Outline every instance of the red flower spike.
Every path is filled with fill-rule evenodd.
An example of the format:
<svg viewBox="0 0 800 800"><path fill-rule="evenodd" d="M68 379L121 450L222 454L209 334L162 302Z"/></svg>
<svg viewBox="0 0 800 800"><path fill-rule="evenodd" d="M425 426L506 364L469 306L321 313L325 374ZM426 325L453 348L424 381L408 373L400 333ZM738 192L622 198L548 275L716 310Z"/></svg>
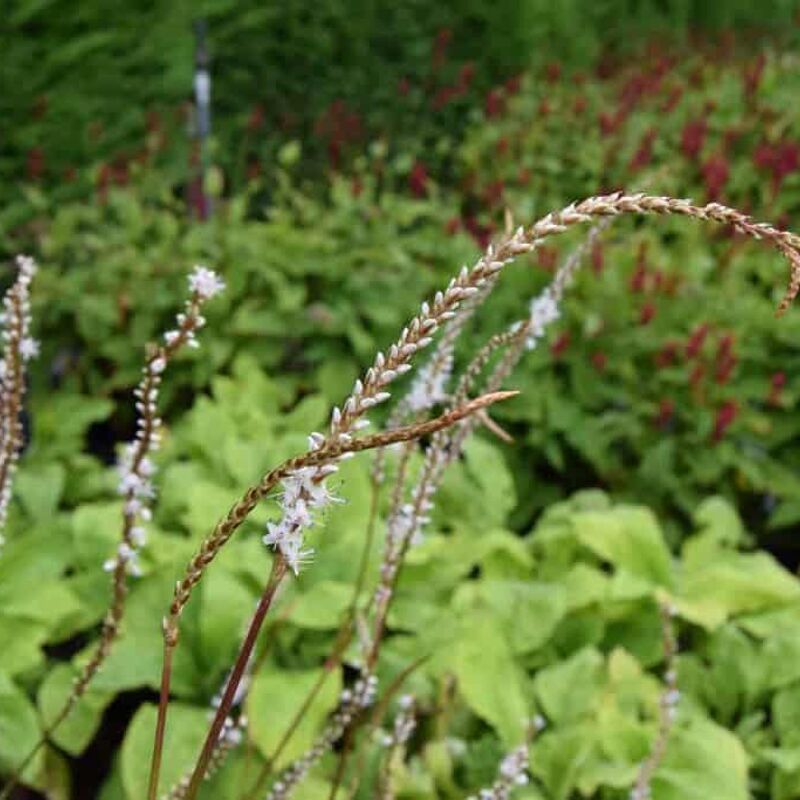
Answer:
<svg viewBox="0 0 800 800"><path fill-rule="evenodd" d="M706 373L706 367L701 363L694 366L689 378L689 385L696 390L704 378Z"/></svg>
<svg viewBox="0 0 800 800"><path fill-rule="evenodd" d="M655 426L663 430L668 427L674 416L675 410L675 402L668 398L665 398L660 401L657 415L655 419Z"/></svg>
<svg viewBox="0 0 800 800"><path fill-rule="evenodd" d="M738 404L732 400L728 400L717 411L711 438L713 442L718 443L723 437L728 429L733 423L737 417L739 412Z"/></svg>
<svg viewBox="0 0 800 800"><path fill-rule="evenodd" d="M27 154L26 165L27 178L31 181L39 181L43 176L45 169L45 157L43 149L39 147L34 147L29 150Z"/></svg>
<svg viewBox="0 0 800 800"><path fill-rule="evenodd" d="M656 128L650 128L644 135L636 152L631 160L629 167L630 172L636 171L650 164L653 155L652 150L657 133Z"/></svg>
<svg viewBox="0 0 800 800"><path fill-rule="evenodd" d="M674 364L676 360L678 348L678 343L674 341L668 341L654 357L654 363L659 368L665 368Z"/></svg>
<svg viewBox="0 0 800 800"><path fill-rule="evenodd" d="M505 81L504 87L507 95L512 96L518 93L521 89L522 75L514 75Z"/></svg>
<svg viewBox="0 0 800 800"><path fill-rule="evenodd" d="M705 184L708 200L711 202L718 200L721 196L729 177L730 170L727 158L720 152L709 157L703 164L701 168Z"/></svg>
<svg viewBox="0 0 800 800"><path fill-rule="evenodd" d="M681 148L685 156L692 160L696 160L701 152L707 134L708 128L706 121L703 118L687 122L683 129L681 137Z"/></svg>
<svg viewBox="0 0 800 800"><path fill-rule="evenodd" d="M593 366L597 371L601 373L605 371L607 367L608 359L607 355L603 351L599 351L594 353L591 357L591 361Z"/></svg>
<svg viewBox="0 0 800 800"><path fill-rule="evenodd" d="M562 332L551 345L550 350L554 359L559 359L567 349L571 341L571 335L569 331Z"/></svg>
<svg viewBox="0 0 800 800"><path fill-rule="evenodd" d="M458 85L462 92L466 92L469 88L475 75L475 68L474 63L470 61L462 65L459 71L458 80Z"/></svg>
<svg viewBox="0 0 800 800"><path fill-rule="evenodd" d="M445 27L438 31L434 41L432 56L432 61L433 69L436 70L441 67L445 60L447 50L452 39L453 34L452 29Z"/></svg>
<svg viewBox="0 0 800 800"><path fill-rule="evenodd" d="M487 93L485 101L485 116L488 118L495 118L501 115L505 109L505 103L501 91L498 89L492 89Z"/></svg>
<svg viewBox="0 0 800 800"><path fill-rule="evenodd" d="M557 62L550 62L545 69L545 77L548 83L555 83L561 78L561 65Z"/></svg>
<svg viewBox="0 0 800 800"><path fill-rule="evenodd" d="M719 385L724 385L729 381L730 377L738 362L738 358L732 354L728 354L717 366L715 377L716 381Z"/></svg>
<svg viewBox="0 0 800 800"><path fill-rule="evenodd" d="M719 341L716 357L717 361L721 361L731 356L734 344L735 344L735 338L734 334L729 333L722 336Z"/></svg>
<svg viewBox="0 0 800 800"><path fill-rule="evenodd" d="M706 322L697 327L691 335L686 346L686 358L693 358L697 356L702 348L711 327Z"/></svg>
<svg viewBox="0 0 800 800"><path fill-rule="evenodd" d="M657 308L655 304L651 302L645 303L640 312L639 319L639 325L646 325L650 323L656 315L657 311Z"/></svg>
<svg viewBox="0 0 800 800"><path fill-rule="evenodd" d="M414 196L418 198L424 198L427 194L428 175L427 170L423 162L416 160L409 175L408 182L409 189Z"/></svg>
<svg viewBox="0 0 800 800"><path fill-rule="evenodd" d="M780 370L772 375L770 383L770 390L767 399L767 404L772 407L779 407L781 404L781 396L786 383L786 374Z"/></svg>
<svg viewBox="0 0 800 800"><path fill-rule="evenodd" d="M247 122L246 128L249 133L255 133L263 127L265 117L264 108L261 103L256 103L251 110Z"/></svg>
<svg viewBox="0 0 800 800"><path fill-rule="evenodd" d="M742 76L745 99L749 102L753 101L760 85L766 63L766 57L764 53L761 53L755 63L746 67L745 68Z"/></svg>
<svg viewBox="0 0 800 800"><path fill-rule="evenodd" d="M460 229L461 225L461 220L457 217L451 217L445 225L445 230L447 234L452 236L456 234Z"/></svg>

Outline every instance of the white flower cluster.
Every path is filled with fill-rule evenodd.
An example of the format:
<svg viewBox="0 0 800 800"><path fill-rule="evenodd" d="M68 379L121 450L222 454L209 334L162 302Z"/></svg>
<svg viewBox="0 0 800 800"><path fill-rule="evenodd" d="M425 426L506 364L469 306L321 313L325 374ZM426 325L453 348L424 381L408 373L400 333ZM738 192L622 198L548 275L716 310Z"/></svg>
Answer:
<svg viewBox="0 0 800 800"><path fill-rule="evenodd" d="M192 295L186 302L184 311L177 315L177 328L164 333L165 347L160 347L145 363L141 380L134 393L137 416L137 431L134 440L125 445L116 466L119 474L118 492L124 499L125 530L115 556L104 562L104 570L113 573L122 564L129 575L140 576L139 552L146 542L146 532L139 522L149 522L152 517L151 503L156 494L152 479L156 468L149 456L160 448L162 423L157 410L158 393L163 374L172 355L182 345L199 347L194 333L204 326L205 320L200 313L201 304L222 291L225 285L215 272L197 265L187 279Z"/></svg>
<svg viewBox="0 0 800 800"><path fill-rule="evenodd" d="M500 776L510 783L518 785L525 785L528 781L527 771L528 763L528 745L526 744L519 747L504 758L500 765L499 772Z"/></svg>
<svg viewBox="0 0 800 800"><path fill-rule="evenodd" d="M346 726L357 713L372 706L376 700L378 683L376 676L370 674L359 678L354 684L352 689L344 688L340 695L340 709L338 713Z"/></svg>
<svg viewBox="0 0 800 800"><path fill-rule="evenodd" d="M402 746L409 741L416 727L416 714L415 701L413 696L409 694L405 694L400 697L398 703L399 710L395 717L392 730L384 734L381 741L383 745L389 748Z"/></svg>
<svg viewBox="0 0 800 800"><path fill-rule="evenodd" d="M222 292L225 288L225 283L216 272L198 264L188 278L190 290L198 295L202 300L207 300Z"/></svg>
<svg viewBox="0 0 800 800"><path fill-rule="evenodd" d="M241 742L247 728L248 720L246 714L240 713L235 719L233 714L229 713L224 720L218 739L218 748L229 749L238 746ZM231 711L240 707L248 692L251 682L250 674L245 673L236 688L231 706ZM219 708L230 677L230 672L218 692L213 697L210 704L212 710L209 713L209 717L213 719L214 711Z"/></svg>
<svg viewBox="0 0 800 800"><path fill-rule="evenodd" d="M388 521L384 554L380 568L380 580L374 594L377 618L381 616L390 601L396 576L402 562L405 551L410 547L419 545L423 539L423 527L430 522L429 514L433 507L433 497L439 484L434 474L436 471L435 464L431 473L425 473L415 488L411 501L401 505L396 514Z"/></svg>
<svg viewBox="0 0 800 800"><path fill-rule="evenodd" d="M559 318L560 314L557 298L551 287L547 287L536 297L531 302L529 316L527 323L528 331L526 342L526 346L529 350L535 348L538 341L543 337L547 327Z"/></svg>
<svg viewBox="0 0 800 800"><path fill-rule="evenodd" d="M160 448L162 420L157 415L157 397L163 369L159 362L164 358L158 357L145 364L142 381L135 390L137 417L137 431L135 439L124 446L117 462L117 469L119 477L117 491L125 500L124 511L126 533L118 546L115 556L105 561L103 567L105 571L113 573L119 564L124 564L127 574L138 578L141 574L139 552L146 543L147 534L140 522L149 522L152 517L151 503L155 496L155 488L152 482L155 467L149 455Z"/></svg>
<svg viewBox="0 0 800 800"><path fill-rule="evenodd" d="M313 548L305 548L304 543L305 531L314 525L314 513L339 500L325 487L325 479L337 470L335 463L321 467L310 467L300 468L283 479L280 504L281 516L279 522L267 522L267 534L261 539L265 544L280 552L288 565L296 576L304 564L309 563L313 556ZM312 434L310 441L313 450L321 441L321 434Z"/></svg>
<svg viewBox="0 0 800 800"><path fill-rule="evenodd" d="M414 412L424 411L448 399L447 386L450 376L450 369L447 369L448 364L442 364L433 359L419 369L404 401L409 411Z"/></svg>
<svg viewBox="0 0 800 800"><path fill-rule="evenodd" d="M350 724L357 715L374 704L377 694L377 678L372 674L360 677L351 689L344 689L340 695L340 704L326 728L311 748L302 756L285 770L271 788L265 800L287 800L312 768L334 745L342 736Z"/></svg>
<svg viewBox="0 0 800 800"><path fill-rule="evenodd" d="M492 786L481 790L477 795L472 796L469 800L508 800L515 787L526 785L529 781L528 772L528 744L524 743L503 758L499 768L497 780Z"/></svg>
<svg viewBox="0 0 800 800"><path fill-rule="evenodd" d="M674 721L677 715L678 707L681 695L679 690L675 688L667 691L662 695L661 701L665 715L670 722Z"/></svg>
<svg viewBox="0 0 800 800"><path fill-rule="evenodd" d="M0 468L3 478L0 488L0 548L5 540L2 531L5 525L12 492L12 481L16 468L19 451L22 446L19 408L25 388L21 365L39 355L39 343L30 336L31 315L30 310L30 286L37 269L34 259L28 256L18 255L16 259L18 274L14 283L4 297L2 314L0 320L4 326L2 336L4 344L0 367Z"/></svg>
<svg viewBox="0 0 800 800"><path fill-rule="evenodd" d="M30 286L37 269L35 260L29 256L19 255L16 258L18 273L15 283L6 294L3 301L3 312L0 321L4 325L3 338L6 349L14 347L22 361L26 362L38 356L40 348L38 341L30 336L31 315L30 310ZM6 362L9 354L5 353L0 365L0 381L5 378L9 368Z"/></svg>
<svg viewBox="0 0 800 800"><path fill-rule="evenodd" d="M169 330L164 333L164 340L168 349L172 349L184 344L192 348L198 348L199 344L196 338L196 332L206 324L206 319L199 312L200 305L218 294L225 289L225 283L216 272L198 264L188 278L188 283L192 296L187 299L184 312L176 316L178 328ZM166 358L161 365L162 371L166 364Z"/></svg>

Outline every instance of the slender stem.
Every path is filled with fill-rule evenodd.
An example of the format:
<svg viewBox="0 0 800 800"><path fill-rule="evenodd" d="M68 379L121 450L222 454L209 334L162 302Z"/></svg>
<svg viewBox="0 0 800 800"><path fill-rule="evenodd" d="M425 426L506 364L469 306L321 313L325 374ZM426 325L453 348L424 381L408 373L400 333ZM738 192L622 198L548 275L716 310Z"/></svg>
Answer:
<svg viewBox="0 0 800 800"><path fill-rule="evenodd" d="M194 768L185 796L185 800L194 800L202 782L224 723L230 711L240 682L249 661L259 633L277 590L286 573L287 567L285 560L278 554L274 560L270 576L252 619L208 733L203 748Z"/></svg>
<svg viewBox="0 0 800 800"><path fill-rule="evenodd" d="M177 640L167 636L164 643L163 660L158 712L148 787L148 800L157 800L158 786L163 750L166 722L166 711L169 701L172 666L173 657Z"/></svg>

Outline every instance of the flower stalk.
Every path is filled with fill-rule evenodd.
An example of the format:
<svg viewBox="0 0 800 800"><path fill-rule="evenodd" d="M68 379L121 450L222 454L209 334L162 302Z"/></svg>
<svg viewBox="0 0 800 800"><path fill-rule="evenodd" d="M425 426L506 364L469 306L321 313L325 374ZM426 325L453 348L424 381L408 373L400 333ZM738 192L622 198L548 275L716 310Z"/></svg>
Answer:
<svg viewBox="0 0 800 800"><path fill-rule="evenodd" d="M21 415L25 389L25 364L39 354L39 343L30 336L31 317L30 308L30 286L37 269L35 261L28 256L18 255L16 261L18 272L16 280L7 292L3 300L3 350L0 362L0 549L4 543L3 531L5 527L12 490L12 485L18 459L24 443Z"/></svg>

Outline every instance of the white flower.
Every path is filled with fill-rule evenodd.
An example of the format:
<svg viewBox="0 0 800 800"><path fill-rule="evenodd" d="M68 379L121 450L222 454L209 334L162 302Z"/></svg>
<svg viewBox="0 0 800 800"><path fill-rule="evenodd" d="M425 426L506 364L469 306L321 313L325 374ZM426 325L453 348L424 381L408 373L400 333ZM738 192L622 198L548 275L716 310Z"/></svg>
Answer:
<svg viewBox="0 0 800 800"><path fill-rule="evenodd" d="M283 480L283 503L285 508L292 508L301 497L310 508L320 508L337 500L326 487L319 468L311 467L306 467L297 470Z"/></svg>
<svg viewBox="0 0 800 800"><path fill-rule="evenodd" d="M17 266L20 273L24 280L29 281L33 276L37 269L36 261L30 256L20 254L16 258Z"/></svg>
<svg viewBox="0 0 800 800"><path fill-rule="evenodd" d="M446 388L450 375L451 360L444 364L440 364L435 361L432 361L420 368L406 397L406 403L410 411L423 411L446 400L448 396Z"/></svg>
<svg viewBox="0 0 800 800"><path fill-rule="evenodd" d="M188 278L190 288L192 292L196 292L202 299L209 299L216 295L225 289L225 282L219 277L217 273L201 265L197 265Z"/></svg>
<svg viewBox="0 0 800 800"><path fill-rule="evenodd" d="M163 372L166 367L166 359L162 357L157 357L151 361L150 365L150 369L153 374L159 374Z"/></svg>
<svg viewBox="0 0 800 800"><path fill-rule="evenodd" d="M35 339L31 337L25 337L20 340L19 349L20 354L23 360L27 361L37 357L39 355L40 349L39 342Z"/></svg>
<svg viewBox="0 0 800 800"><path fill-rule="evenodd" d="M135 548L141 548L146 542L146 532L144 528L140 526L133 526L130 530L129 534L131 542Z"/></svg>
<svg viewBox="0 0 800 800"><path fill-rule="evenodd" d="M314 548L302 548L302 540L298 539L284 540L280 547L282 553L288 565L295 575L299 575L301 567L309 563L313 558Z"/></svg>
<svg viewBox="0 0 800 800"><path fill-rule="evenodd" d="M528 324L529 330L526 346L530 349L535 348L537 341L542 338L547 327L559 318L560 314L557 301L549 287L531 301Z"/></svg>

